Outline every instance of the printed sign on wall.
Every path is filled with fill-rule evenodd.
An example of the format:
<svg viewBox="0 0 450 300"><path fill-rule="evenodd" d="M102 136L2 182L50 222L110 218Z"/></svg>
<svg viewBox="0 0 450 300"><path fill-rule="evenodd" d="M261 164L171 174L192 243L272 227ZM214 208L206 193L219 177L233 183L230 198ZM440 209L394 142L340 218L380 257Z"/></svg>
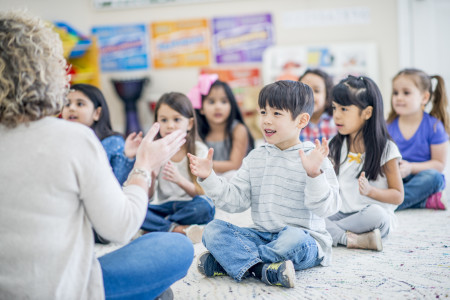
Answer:
<svg viewBox="0 0 450 300"><path fill-rule="evenodd" d="M148 48L148 33L146 25L142 24L135 25L113 26L104 26L94 27L91 33L97 37L100 53L100 62L102 71L125 71L142 69L146 69L149 67Z"/></svg>
<svg viewBox="0 0 450 300"><path fill-rule="evenodd" d="M152 57L154 68L181 67L204 66L210 65L210 34L208 21L205 19L196 19L191 20L168 22L156 22L151 24L151 33Z"/></svg>
<svg viewBox="0 0 450 300"><path fill-rule="evenodd" d="M258 62L262 61L262 53L267 47L274 44L273 29L272 19L270 14L260 14L258 15L236 17L230 17L214 18L212 22L213 30L213 40L215 52L215 58L217 63L230 63L253 62Z"/></svg>
<svg viewBox="0 0 450 300"><path fill-rule="evenodd" d="M220 80L228 83L236 98L245 122L249 128L254 138L263 138L259 126L258 106L257 103L258 95L262 87L261 73L259 68L251 67L221 67L219 68L210 68L201 70L201 74L209 74L213 73L218 75Z"/></svg>
<svg viewBox="0 0 450 300"><path fill-rule="evenodd" d="M379 74L378 75L377 47L375 43L368 42L366 43L343 43L319 45L276 46L270 48L264 53L263 68L263 79L264 85L279 80L298 80L299 76L309 68L318 68L326 72L332 76L335 83L348 76L349 74L357 76L368 76L377 82Z"/></svg>

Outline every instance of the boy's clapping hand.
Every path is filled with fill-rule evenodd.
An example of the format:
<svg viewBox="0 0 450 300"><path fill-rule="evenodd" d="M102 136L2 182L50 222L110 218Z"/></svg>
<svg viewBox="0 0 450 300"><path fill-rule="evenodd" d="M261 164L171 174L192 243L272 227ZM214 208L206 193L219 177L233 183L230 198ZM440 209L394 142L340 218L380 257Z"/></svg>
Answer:
<svg viewBox="0 0 450 300"><path fill-rule="evenodd" d="M328 146L328 142L326 138L322 138L322 145L317 138L315 141L315 148L306 155L302 149L299 150L299 154L304 168L308 176L314 178L322 173L320 167L324 159L328 156L329 150Z"/></svg>
<svg viewBox="0 0 450 300"><path fill-rule="evenodd" d="M191 173L199 178L204 179L208 177L211 173L212 172L213 162L212 158L213 158L214 149L211 147L208 151L207 157L205 158L200 158L189 153L187 154L190 161L190 165Z"/></svg>

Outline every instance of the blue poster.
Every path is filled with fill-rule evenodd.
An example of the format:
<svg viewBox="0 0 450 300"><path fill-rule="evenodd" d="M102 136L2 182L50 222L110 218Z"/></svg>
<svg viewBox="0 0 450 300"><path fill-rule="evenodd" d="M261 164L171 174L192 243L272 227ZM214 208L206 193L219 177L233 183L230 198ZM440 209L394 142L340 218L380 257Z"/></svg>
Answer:
<svg viewBox="0 0 450 300"><path fill-rule="evenodd" d="M139 24L135 25L105 26L93 27L92 34L97 37L100 55L100 63L102 71L125 71L147 69L149 66L148 36L147 26L143 24Z"/></svg>

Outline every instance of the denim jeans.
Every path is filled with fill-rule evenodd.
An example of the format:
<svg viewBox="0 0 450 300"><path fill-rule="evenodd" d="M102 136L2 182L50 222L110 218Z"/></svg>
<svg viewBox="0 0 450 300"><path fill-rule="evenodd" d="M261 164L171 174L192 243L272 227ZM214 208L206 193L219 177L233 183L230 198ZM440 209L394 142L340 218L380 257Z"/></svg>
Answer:
<svg viewBox="0 0 450 300"><path fill-rule="evenodd" d="M211 199L203 195L201 196L196 196L190 201L173 201L157 205L149 204L146 217L141 228L148 231L152 232L156 231L165 232L169 231L173 223L181 225L201 224L205 224L213 220L215 213L215 207Z"/></svg>
<svg viewBox="0 0 450 300"><path fill-rule="evenodd" d="M331 234L333 241L333 246L337 246L338 242L345 245L347 244L341 242L346 239L346 231L350 231L358 234L368 232L378 228L380 231L382 238L388 235L390 228L390 218L385 209L378 205L372 204L373 205L368 205L360 211L353 213L347 213L339 212L326 219L325 218L327 231Z"/></svg>
<svg viewBox="0 0 450 300"><path fill-rule="evenodd" d="M249 228L242 228L221 220L215 219L206 226L203 233L203 243L217 261L225 270L229 275L237 281L241 281L249 268L258 263L271 263L289 260L293 262L296 270L300 270L310 268L318 265L322 259L318 259L318 247L316 242L307 232L300 228L287 226L278 233L262 232Z"/></svg>
<svg viewBox="0 0 450 300"><path fill-rule="evenodd" d="M404 200L402 204L396 210L401 210L409 208L425 208L426 202L428 197L433 194L442 190L445 188L445 180L444 175L437 171L432 169L428 169L430 170L425 170L416 174L412 174L408 176L403 179L404 189Z"/></svg>
<svg viewBox="0 0 450 300"><path fill-rule="evenodd" d="M133 241L127 245L113 252L107 254L99 258L99 261L102 269L105 293L106 299L154 299L178 280L185 276L192 262L194 252L192 244L188 238L181 234L175 233L149 233Z"/></svg>

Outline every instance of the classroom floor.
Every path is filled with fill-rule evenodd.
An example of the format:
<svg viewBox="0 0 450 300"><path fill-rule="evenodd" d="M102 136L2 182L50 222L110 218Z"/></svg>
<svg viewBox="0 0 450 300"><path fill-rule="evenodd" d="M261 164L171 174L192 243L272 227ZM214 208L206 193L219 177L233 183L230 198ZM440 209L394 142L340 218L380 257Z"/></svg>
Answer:
<svg viewBox="0 0 450 300"><path fill-rule="evenodd" d="M330 267L316 267L308 270L296 272L295 288L291 289L269 286L255 279L247 279L238 284L228 277L206 278L197 272L196 257L186 277L172 285L175 299L425 299L450 298L450 210L443 211L427 210L405 210L397 213L399 220L399 227L383 243L383 252L349 249L342 247L333 248L333 261ZM216 217L242 226L248 225L251 221L249 212L231 215L218 210ZM96 246L96 252L98 256L115 249L119 245ZM196 256L206 250L201 243L194 246Z"/></svg>

